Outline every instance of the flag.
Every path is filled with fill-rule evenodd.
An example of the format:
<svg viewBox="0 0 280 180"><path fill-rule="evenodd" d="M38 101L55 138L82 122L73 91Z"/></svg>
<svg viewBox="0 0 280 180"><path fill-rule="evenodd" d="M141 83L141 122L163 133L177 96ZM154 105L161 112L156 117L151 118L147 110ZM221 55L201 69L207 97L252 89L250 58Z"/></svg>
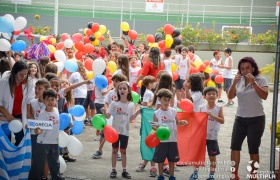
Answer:
<svg viewBox="0 0 280 180"><path fill-rule="evenodd" d="M27 180L28 178L29 173L31 164L31 142L29 129L26 130L24 137L19 145L20 146L14 146L9 140L2 130L1 126L0 129L0 179L15 180Z"/></svg>

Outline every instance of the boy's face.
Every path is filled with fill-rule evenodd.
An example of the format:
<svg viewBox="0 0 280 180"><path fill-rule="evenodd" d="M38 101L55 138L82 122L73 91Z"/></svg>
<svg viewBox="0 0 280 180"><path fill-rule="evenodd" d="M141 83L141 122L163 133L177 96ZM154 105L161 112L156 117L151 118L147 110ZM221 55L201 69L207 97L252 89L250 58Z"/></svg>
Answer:
<svg viewBox="0 0 280 180"><path fill-rule="evenodd" d="M120 83L121 82L115 79L113 81L113 85L115 89L119 86Z"/></svg>
<svg viewBox="0 0 280 180"><path fill-rule="evenodd" d="M35 93L36 97L41 98L43 95L43 93L46 89L44 85L42 84L38 85L36 85L35 89Z"/></svg>
<svg viewBox="0 0 280 180"><path fill-rule="evenodd" d="M56 80L51 80L50 83L52 89L54 89L57 93L60 89L60 82Z"/></svg>
<svg viewBox="0 0 280 180"><path fill-rule="evenodd" d="M187 52L185 51L181 51L181 55L184 57L188 56L187 55Z"/></svg>
<svg viewBox="0 0 280 180"><path fill-rule="evenodd" d="M50 109L56 106L56 103L57 101L55 97L45 97L44 102L44 103L47 109L48 108Z"/></svg>
<svg viewBox="0 0 280 180"><path fill-rule="evenodd" d="M207 102L215 102L215 101L217 98L218 97L216 92L214 91L208 91L205 95L205 100L206 98Z"/></svg>
<svg viewBox="0 0 280 180"><path fill-rule="evenodd" d="M168 108L170 104L171 98L163 97L159 98L158 96L158 100L160 101L161 105L161 107Z"/></svg>
<svg viewBox="0 0 280 180"><path fill-rule="evenodd" d="M156 82L152 82L154 83L150 83L152 88L152 89L156 89L155 88L157 84Z"/></svg>
<svg viewBox="0 0 280 180"><path fill-rule="evenodd" d="M228 57L229 55L229 53L225 52L224 51L224 56Z"/></svg>

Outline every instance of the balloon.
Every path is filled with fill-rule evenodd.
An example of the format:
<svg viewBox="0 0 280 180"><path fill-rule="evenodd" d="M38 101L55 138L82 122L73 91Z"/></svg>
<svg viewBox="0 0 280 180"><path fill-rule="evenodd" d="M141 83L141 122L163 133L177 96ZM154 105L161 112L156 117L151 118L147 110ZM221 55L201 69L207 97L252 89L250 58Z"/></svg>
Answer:
<svg viewBox="0 0 280 180"><path fill-rule="evenodd" d="M206 65L205 64L201 64L199 67L199 71L201 72L205 71L206 67Z"/></svg>
<svg viewBox="0 0 280 180"><path fill-rule="evenodd" d="M146 38L146 40L150 43L154 43L155 41L155 37L152 35L148 35Z"/></svg>
<svg viewBox="0 0 280 180"><path fill-rule="evenodd" d="M101 37L102 34L98 31L94 33L95 38L97 38L97 39Z"/></svg>
<svg viewBox="0 0 280 180"><path fill-rule="evenodd" d="M163 35L160 33L156 33L155 36L155 41L158 42L162 41L163 39Z"/></svg>
<svg viewBox="0 0 280 180"><path fill-rule="evenodd" d="M10 122L8 126L9 130L14 133L17 133L21 131L23 127L22 122L18 120L14 120L10 121Z"/></svg>
<svg viewBox="0 0 280 180"><path fill-rule="evenodd" d="M5 17L0 17L0 32L10 33L14 31L14 25L10 20L9 18Z"/></svg>
<svg viewBox="0 0 280 180"><path fill-rule="evenodd" d="M108 82L107 78L103 75L98 74L98 75L95 76L95 84L98 88L103 89L107 87L108 86Z"/></svg>
<svg viewBox="0 0 280 180"><path fill-rule="evenodd" d="M174 37L173 40L173 44L176 45L180 45L181 43L181 39L177 38L179 37Z"/></svg>
<svg viewBox="0 0 280 180"><path fill-rule="evenodd" d="M82 51L84 50L84 45L82 41L78 41L80 42L76 42L74 45L74 46L77 50Z"/></svg>
<svg viewBox="0 0 280 180"><path fill-rule="evenodd" d="M218 84L222 84L224 81L224 79L222 75L217 75L215 78L215 82Z"/></svg>
<svg viewBox="0 0 280 180"><path fill-rule="evenodd" d="M85 67L88 71L92 71L92 65L94 61L91 59L87 59L84 61L84 65Z"/></svg>
<svg viewBox="0 0 280 180"><path fill-rule="evenodd" d="M56 49L53 45L50 44L46 46L48 47L48 48L51 53L55 53Z"/></svg>
<svg viewBox="0 0 280 180"><path fill-rule="evenodd" d="M104 115L100 114L96 114L92 119L92 126L98 130L103 130L106 125L106 119Z"/></svg>
<svg viewBox="0 0 280 180"><path fill-rule="evenodd" d="M84 45L84 50L83 51L87 53L92 53L94 50L94 46L91 44L89 43Z"/></svg>
<svg viewBox="0 0 280 180"><path fill-rule="evenodd" d="M64 68L64 63L62 62L55 62L54 64L57 66L58 70L58 72L62 72Z"/></svg>
<svg viewBox="0 0 280 180"><path fill-rule="evenodd" d="M63 33L61 36L61 38L63 42L67 39L71 39L70 35L66 33Z"/></svg>
<svg viewBox="0 0 280 180"><path fill-rule="evenodd" d="M65 53L61 50L56 50L54 54L55 58L60 62L64 63L66 61L66 57Z"/></svg>
<svg viewBox="0 0 280 180"><path fill-rule="evenodd" d="M41 42L47 39L47 37L45 36L40 36L40 42Z"/></svg>
<svg viewBox="0 0 280 180"><path fill-rule="evenodd" d="M166 24L164 27L164 32L167 34L172 35L174 30L173 26L170 24Z"/></svg>
<svg viewBox="0 0 280 180"><path fill-rule="evenodd" d="M59 170L60 174L64 173L66 171L67 167L66 163L62 156L60 154L59 158L60 168Z"/></svg>
<svg viewBox="0 0 280 180"><path fill-rule="evenodd" d="M206 60L202 63L205 64L207 66L211 63L207 60Z"/></svg>
<svg viewBox="0 0 280 180"><path fill-rule="evenodd" d="M161 48L165 48L165 44L166 44L165 40L162 40L158 42L158 46Z"/></svg>
<svg viewBox="0 0 280 180"><path fill-rule="evenodd" d="M210 80L211 81L208 81L206 85L208 86L206 87L216 87L216 85L214 81Z"/></svg>
<svg viewBox="0 0 280 180"><path fill-rule="evenodd" d="M172 76L173 80L174 81L178 80L179 76L177 72L173 71L175 72L172 72Z"/></svg>
<svg viewBox="0 0 280 180"><path fill-rule="evenodd" d="M129 30L128 35L131 40L136 40L138 37L138 33L134 30Z"/></svg>
<svg viewBox="0 0 280 180"><path fill-rule="evenodd" d="M86 113L85 113L81 116L73 116L73 118L77 121L84 121L86 116Z"/></svg>
<svg viewBox="0 0 280 180"><path fill-rule="evenodd" d="M91 29L93 33L97 32L98 31L100 27L98 23L93 23Z"/></svg>
<svg viewBox="0 0 280 180"><path fill-rule="evenodd" d="M85 31L86 36L90 36L94 34L93 33L91 29L86 29L86 33Z"/></svg>
<svg viewBox="0 0 280 180"><path fill-rule="evenodd" d="M214 70L213 69L212 74L219 74L219 71L218 70Z"/></svg>
<svg viewBox="0 0 280 180"><path fill-rule="evenodd" d="M138 87L140 87L141 89L142 85L142 80L138 81L138 85L137 83Z"/></svg>
<svg viewBox="0 0 280 180"><path fill-rule="evenodd" d="M113 73L117 71L117 66L115 62L113 61L109 61L108 63L108 67L111 73Z"/></svg>
<svg viewBox="0 0 280 180"><path fill-rule="evenodd" d="M94 37L93 35L89 37L90 41L95 41L96 37L95 39L95 35Z"/></svg>
<svg viewBox="0 0 280 180"><path fill-rule="evenodd" d="M27 23L27 22L26 18L25 18L21 16L20 16L16 18L14 24L14 31L18 31L24 29L26 27Z"/></svg>
<svg viewBox="0 0 280 180"><path fill-rule="evenodd" d="M90 30L91 29L93 24L93 22L89 22L87 26Z"/></svg>
<svg viewBox="0 0 280 180"><path fill-rule="evenodd" d="M99 45L99 41L100 40L96 39L92 42L92 45L97 46Z"/></svg>
<svg viewBox="0 0 280 180"><path fill-rule="evenodd" d="M177 70L177 67L175 63L173 62L172 61L171 68L172 73L173 72Z"/></svg>
<svg viewBox="0 0 280 180"><path fill-rule="evenodd" d="M104 34L107 30L105 25L100 25L99 28L99 32L102 34Z"/></svg>
<svg viewBox="0 0 280 180"><path fill-rule="evenodd" d="M73 43L72 39L66 39L64 42L64 46L67 48L72 48L73 47Z"/></svg>
<svg viewBox="0 0 280 180"><path fill-rule="evenodd" d="M9 51L11 49L11 45L9 41L5 39L0 39L0 45L1 43L0 50L1 51Z"/></svg>
<svg viewBox="0 0 280 180"><path fill-rule="evenodd" d="M177 107L177 112L183 112L182 109L178 108Z"/></svg>
<svg viewBox="0 0 280 180"><path fill-rule="evenodd" d="M105 38L102 34L100 38L99 36L98 40L101 42L105 40Z"/></svg>
<svg viewBox="0 0 280 180"><path fill-rule="evenodd" d="M191 67L190 72L190 74L195 74L200 72L198 68L194 67Z"/></svg>
<svg viewBox="0 0 280 180"><path fill-rule="evenodd" d="M83 116L85 112L85 108L81 105L76 105L73 107L73 111L72 112L68 112L73 116L78 117Z"/></svg>
<svg viewBox="0 0 280 180"><path fill-rule="evenodd" d="M79 60L82 60L84 53L83 51L77 51L75 54L75 58Z"/></svg>
<svg viewBox="0 0 280 180"><path fill-rule="evenodd" d="M71 129L74 135L78 135L82 133L84 129L84 122L82 121L74 121L73 127Z"/></svg>
<svg viewBox="0 0 280 180"><path fill-rule="evenodd" d="M180 108L184 111L188 113L192 112L194 108L194 106L191 100L187 99L182 99L182 101L180 103Z"/></svg>
<svg viewBox="0 0 280 180"><path fill-rule="evenodd" d="M112 82L112 77L110 76L107 77L108 83L109 84L113 83Z"/></svg>
<svg viewBox="0 0 280 180"><path fill-rule="evenodd" d="M140 99L140 95L137 93L133 91L132 92L132 100L134 104L137 104L138 103Z"/></svg>
<svg viewBox="0 0 280 180"><path fill-rule="evenodd" d="M76 33L72 36L71 40L72 38L73 43L76 43L82 41L83 37L81 33Z"/></svg>
<svg viewBox="0 0 280 180"><path fill-rule="evenodd" d="M50 40L53 46L54 45L56 44L56 39L54 38L50 38Z"/></svg>
<svg viewBox="0 0 280 180"><path fill-rule="evenodd" d="M177 29L175 29L172 34L172 37L176 37L180 35L180 31Z"/></svg>
<svg viewBox="0 0 280 180"><path fill-rule="evenodd" d="M2 17L5 17L9 19L12 23L13 25L15 20L13 16L14 15L9 14L6 14Z"/></svg>
<svg viewBox="0 0 280 180"><path fill-rule="evenodd" d="M126 22L122 22L120 25L121 30L124 31L129 31L130 29L129 24Z"/></svg>
<svg viewBox="0 0 280 180"><path fill-rule="evenodd" d="M11 132L9 128L9 123L5 123L1 125L1 127L6 136L8 136L12 133Z"/></svg>
<svg viewBox="0 0 280 180"><path fill-rule="evenodd" d="M65 133L65 132L61 130L60 132L59 130L59 146L63 148L64 147L66 147L69 143L69 139L70 141L69 135Z"/></svg>
<svg viewBox="0 0 280 180"><path fill-rule="evenodd" d="M165 41L167 46L171 46L170 47L166 47L166 48L170 48L174 41L171 35L166 35L166 37Z"/></svg>
<svg viewBox="0 0 280 180"><path fill-rule="evenodd" d="M89 81L90 80L94 78L94 72L92 71L88 71L87 70L86 75Z"/></svg>
<svg viewBox="0 0 280 180"><path fill-rule="evenodd" d="M60 50L63 49L64 45L64 42L59 42L56 46L56 50Z"/></svg>
<svg viewBox="0 0 280 180"><path fill-rule="evenodd" d="M83 145L82 144L77 138L72 135L70 135L70 139L69 143L67 147L70 154L74 156L78 156L82 153L83 149Z"/></svg>
<svg viewBox="0 0 280 180"><path fill-rule="evenodd" d="M26 49L26 44L23 40L19 40L19 41L14 42L11 47L11 51L12 50L15 52L20 52Z"/></svg>
<svg viewBox="0 0 280 180"><path fill-rule="evenodd" d="M63 130L69 126L71 122L71 116L67 113L63 113L59 114L60 121L60 125L59 130Z"/></svg>
<svg viewBox="0 0 280 180"><path fill-rule="evenodd" d="M119 138L118 132L111 126L106 125L106 127L105 125L103 132L104 130L104 135L106 140L111 143L115 143Z"/></svg>
<svg viewBox="0 0 280 180"><path fill-rule="evenodd" d="M4 33L3 31L2 35L3 37L9 40L11 39L12 35L12 33ZM14 34L13 39L17 39L18 35L15 35L15 31ZM0 34L1 36L1 32Z"/></svg>
<svg viewBox="0 0 280 180"><path fill-rule="evenodd" d="M78 65L76 61L72 60L66 60L68 61L64 62L64 66L67 71L72 72L76 72L78 69Z"/></svg>
<svg viewBox="0 0 280 180"><path fill-rule="evenodd" d="M149 43L150 44L150 48L151 47L159 48L158 43Z"/></svg>
<svg viewBox="0 0 280 180"><path fill-rule="evenodd" d="M160 141L156 135L156 132L154 132L150 134L146 137L145 141L145 145L146 143L147 147L151 148L155 148L160 142Z"/></svg>
<svg viewBox="0 0 280 180"><path fill-rule="evenodd" d="M104 60L102 59L97 59L93 62L92 67L92 69L95 74L95 75L100 74L102 74L104 71L106 67L106 64Z"/></svg>
<svg viewBox="0 0 280 180"><path fill-rule="evenodd" d="M90 43L91 41L89 37L88 36L84 36L84 43Z"/></svg>
<svg viewBox="0 0 280 180"><path fill-rule="evenodd" d="M204 72L209 73L207 74L211 74L212 70L210 67L211 66L207 66Z"/></svg>
<svg viewBox="0 0 280 180"><path fill-rule="evenodd" d="M159 127L158 127L156 131L156 135L158 139L164 141L169 139L170 135L170 131L168 127L166 126L161 126Z"/></svg>

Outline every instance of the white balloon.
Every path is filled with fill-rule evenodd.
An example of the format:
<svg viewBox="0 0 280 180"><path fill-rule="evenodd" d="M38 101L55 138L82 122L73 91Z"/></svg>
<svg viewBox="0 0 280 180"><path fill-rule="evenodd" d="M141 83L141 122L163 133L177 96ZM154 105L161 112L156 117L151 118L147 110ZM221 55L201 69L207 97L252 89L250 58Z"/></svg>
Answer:
<svg viewBox="0 0 280 180"><path fill-rule="evenodd" d="M73 116L74 119L78 121L84 121L86 116L86 111L82 116L78 117Z"/></svg>
<svg viewBox="0 0 280 180"><path fill-rule="evenodd" d="M67 48L72 48L73 46L73 41L70 39L66 39L64 42L64 46Z"/></svg>
<svg viewBox="0 0 280 180"><path fill-rule="evenodd" d="M16 133L20 132L22 130L23 126L21 121L17 120L13 120L9 123L8 128L9 128L11 132Z"/></svg>
<svg viewBox="0 0 280 180"><path fill-rule="evenodd" d="M14 15L8 14L5 14L4 17L8 18L14 25L15 20L13 16Z"/></svg>
<svg viewBox="0 0 280 180"><path fill-rule="evenodd" d="M58 68L58 72L62 72L64 68L64 63L62 62L56 62L54 63Z"/></svg>
<svg viewBox="0 0 280 180"><path fill-rule="evenodd" d="M107 125L112 126L113 121L113 117L112 115L109 119L105 119L107 120Z"/></svg>
<svg viewBox="0 0 280 180"><path fill-rule="evenodd" d="M5 39L1 38L3 39L0 39L0 51L9 51L11 49L11 45L9 41Z"/></svg>
<svg viewBox="0 0 280 180"><path fill-rule="evenodd" d="M68 136L70 137L70 139L69 143L67 147L70 154L74 156L78 156L82 153L83 149L83 145L82 144L77 138L72 135Z"/></svg>
<svg viewBox="0 0 280 180"><path fill-rule="evenodd" d="M93 61L92 65L92 69L95 75L100 74L102 74L104 71L106 67L106 64L104 60L102 59L97 59Z"/></svg>
<svg viewBox="0 0 280 180"><path fill-rule="evenodd" d="M61 50L56 50L54 54L55 58L60 62L64 63L66 61L66 57L65 53Z"/></svg>
<svg viewBox="0 0 280 180"><path fill-rule="evenodd" d="M65 172L67 168L66 162L65 161L62 156L59 156L60 168L60 172L61 174Z"/></svg>
<svg viewBox="0 0 280 180"><path fill-rule="evenodd" d="M67 134L63 131L59 131L59 146L64 148L65 147L69 144L70 138L68 134Z"/></svg>
<svg viewBox="0 0 280 180"><path fill-rule="evenodd" d="M5 38L10 40L11 37L10 37L8 33L2 33L2 36Z"/></svg>
<svg viewBox="0 0 280 180"><path fill-rule="evenodd" d="M27 23L27 22L26 18L25 18L21 16L17 17L14 23L14 31L17 31L21 30L26 27Z"/></svg>

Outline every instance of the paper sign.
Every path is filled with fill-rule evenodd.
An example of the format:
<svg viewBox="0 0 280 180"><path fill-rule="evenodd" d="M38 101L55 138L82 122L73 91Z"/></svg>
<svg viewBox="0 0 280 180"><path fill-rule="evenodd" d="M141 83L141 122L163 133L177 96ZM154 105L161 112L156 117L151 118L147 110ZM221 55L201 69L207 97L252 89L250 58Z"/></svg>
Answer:
<svg viewBox="0 0 280 180"><path fill-rule="evenodd" d="M164 6L164 0L146 0L146 12L163 12Z"/></svg>
<svg viewBox="0 0 280 180"><path fill-rule="evenodd" d="M33 129L37 128L38 127L41 129L52 130L53 128L53 121L48 121L38 120L28 119L28 128Z"/></svg>

